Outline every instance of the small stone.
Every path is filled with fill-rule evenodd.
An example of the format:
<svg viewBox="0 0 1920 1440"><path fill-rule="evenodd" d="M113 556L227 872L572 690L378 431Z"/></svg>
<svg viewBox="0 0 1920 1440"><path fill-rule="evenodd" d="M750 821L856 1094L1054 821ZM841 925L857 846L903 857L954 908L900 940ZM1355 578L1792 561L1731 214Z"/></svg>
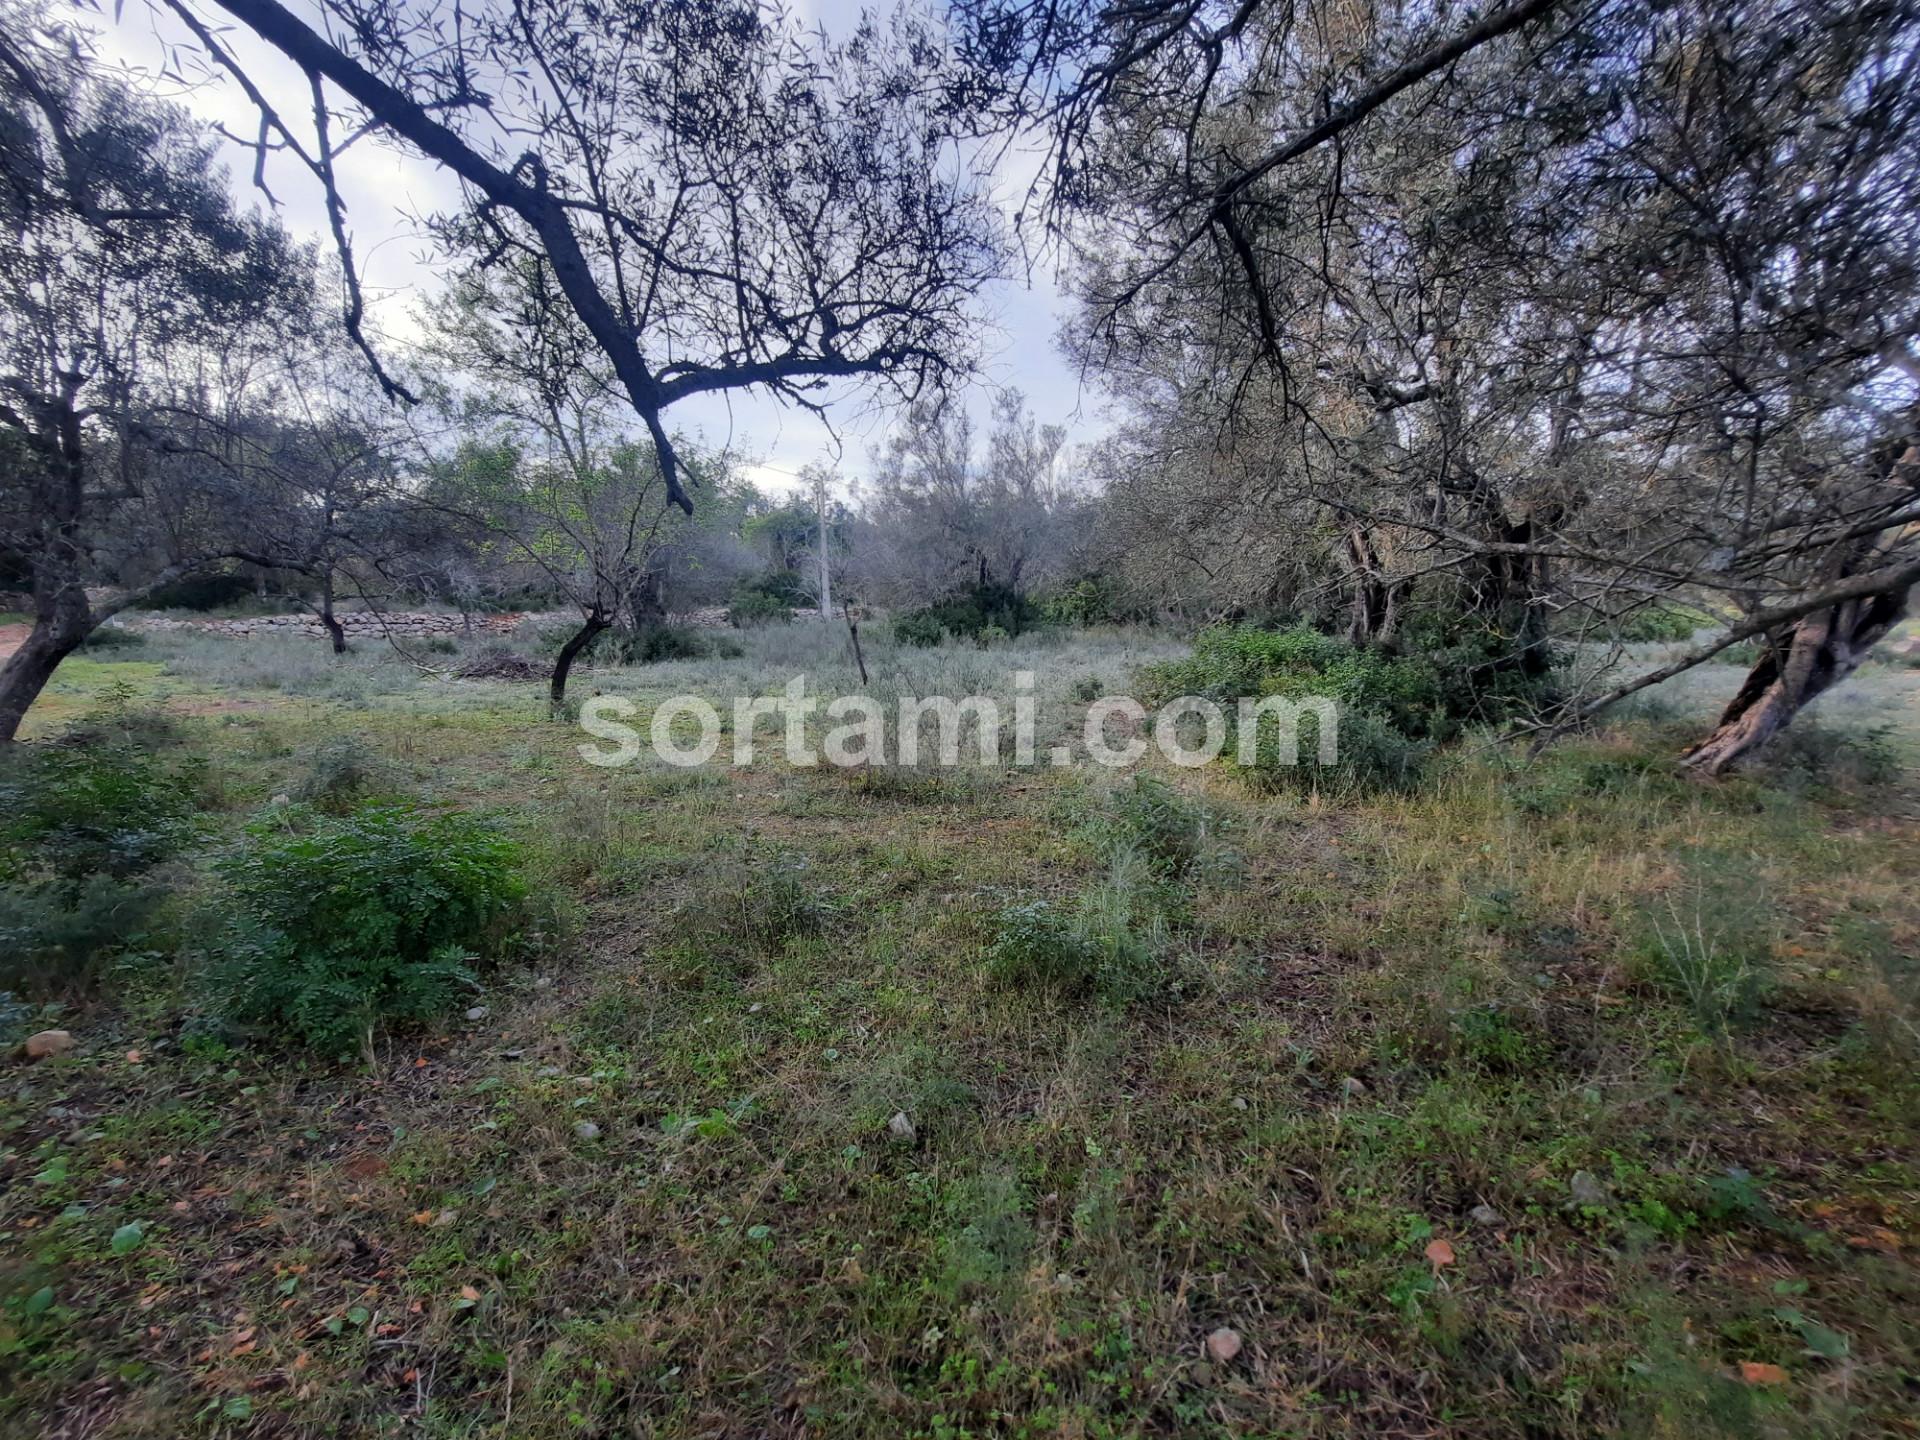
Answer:
<svg viewBox="0 0 1920 1440"><path fill-rule="evenodd" d="M521 1049L515 1048L506 1050L501 1053L503 1059L514 1061L520 1060L525 1052Z"/></svg>
<svg viewBox="0 0 1920 1440"><path fill-rule="evenodd" d="M291 803L291 796L285 793L277 793L271 797L269 804L273 806L279 807L287 805Z"/></svg>
<svg viewBox="0 0 1920 1440"><path fill-rule="evenodd" d="M1501 1217L1493 1207L1483 1203L1472 1208L1468 1213L1468 1217L1475 1225L1491 1228L1500 1224Z"/></svg>
<svg viewBox="0 0 1920 1440"><path fill-rule="evenodd" d="M551 977L545 976L540 976L534 982L534 989L539 990L545 990L551 988L553 984Z"/></svg>
<svg viewBox="0 0 1920 1440"><path fill-rule="evenodd" d="M553 1065L543 1065L537 1071L537 1076L541 1078L557 1078L564 1073L560 1067Z"/></svg>
<svg viewBox="0 0 1920 1440"><path fill-rule="evenodd" d="M56 1029L38 1032L27 1039L24 1044L26 1058L35 1061L60 1055L74 1048L76 1043L69 1031Z"/></svg>
<svg viewBox="0 0 1920 1440"><path fill-rule="evenodd" d="M888 1134L895 1140L910 1143L916 1138L916 1130L912 1122L904 1111L898 1111L890 1118L887 1125Z"/></svg>
<svg viewBox="0 0 1920 1440"><path fill-rule="evenodd" d="M1236 1330L1228 1327L1222 1327L1207 1335L1205 1343L1206 1354L1216 1364L1226 1366L1236 1358L1243 1348L1242 1338Z"/></svg>
<svg viewBox="0 0 1920 1440"><path fill-rule="evenodd" d="M1367 1087L1358 1077L1348 1076L1342 1081L1342 1090L1345 1097L1350 1098L1357 1098L1363 1096L1367 1093Z"/></svg>
<svg viewBox="0 0 1920 1440"><path fill-rule="evenodd" d="M1238 1111L1245 1111L1249 1108L1248 1103L1245 1098L1236 1096L1232 1101L1232 1107Z"/></svg>
<svg viewBox="0 0 1920 1440"><path fill-rule="evenodd" d="M1609 1189L1592 1173L1583 1170L1574 1174L1569 1181L1569 1191L1573 1204L1583 1208L1603 1208L1609 1205L1611 1198Z"/></svg>
<svg viewBox="0 0 1920 1440"><path fill-rule="evenodd" d="M464 1014L467 1021L474 1022L484 1020L489 1012L487 1007L483 1005L477 1005L467 1009Z"/></svg>
<svg viewBox="0 0 1920 1440"><path fill-rule="evenodd" d="M598 1138L601 1132L598 1126L593 1121L582 1120L575 1124L574 1129L576 1136L582 1140L590 1141Z"/></svg>
<svg viewBox="0 0 1920 1440"><path fill-rule="evenodd" d="M748 1013L750 1015L760 1013L764 1007L761 1003L757 1002L749 1006Z"/></svg>

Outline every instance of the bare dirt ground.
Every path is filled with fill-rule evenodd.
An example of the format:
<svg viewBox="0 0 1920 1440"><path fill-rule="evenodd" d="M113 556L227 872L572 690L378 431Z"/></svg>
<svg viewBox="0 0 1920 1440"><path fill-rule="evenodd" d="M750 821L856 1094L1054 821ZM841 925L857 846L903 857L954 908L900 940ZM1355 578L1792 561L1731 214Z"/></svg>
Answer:
<svg viewBox="0 0 1920 1440"><path fill-rule="evenodd" d="M24 624L0 625L0 663L10 658L29 635L30 627Z"/></svg>

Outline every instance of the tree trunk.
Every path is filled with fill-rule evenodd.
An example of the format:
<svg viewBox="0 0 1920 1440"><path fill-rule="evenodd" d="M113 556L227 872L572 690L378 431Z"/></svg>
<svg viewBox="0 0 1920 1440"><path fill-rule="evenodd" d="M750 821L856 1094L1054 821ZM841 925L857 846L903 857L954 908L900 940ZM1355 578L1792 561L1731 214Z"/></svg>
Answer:
<svg viewBox="0 0 1920 1440"><path fill-rule="evenodd" d="M1355 646L1371 645L1390 650L1396 641L1404 582L1391 580L1384 575L1378 554L1368 534L1357 527L1345 536L1345 546L1351 570L1352 590L1347 638Z"/></svg>
<svg viewBox="0 0 1920 1440"><path fill-rule="evenodd" d="M587 615L581 628L565 642L557 655L550 682L550 712L556 719L564 714L565 692L569 674L577 658L608 626L608 621L597 610Z"/></svg>
<svg viewBox="0 0 1920 1440"><path fill-rule="evenodd" d="M1724 710L1715 729L1685 753L1684 767L1709 775L1719 775L1760 749L1812 701L1850 676L1871 649L1904 615L1910 589L1902 589L1854 600L1806 616L1770 640L1740 688Z"/></svg>
<svg viewBox="0 0 1920 1440"><path fill-rule="evenodd" d="M27 712L63 660L81 644L93 627L84 593L75 586L72 593L79 598L77 606L62 604L40 607L28 638L0 669L0 743L12 743Z"/></svg>
<svg viewBox="0 0 1920 1440"><path fill-rule="evenodd" d="M642 576L633 587L629 604L630 625L637 632L653 626L664 624L667 618L660 576L650 573Z"/></svg>
<svg viewBox="0 0 1920 1440"><path fill-rule="evenodd" d="M322 582L319 617L330 638L333 654L338 655L346 653L347 647L344 629L334 613L334 593L331 575L327 575Z"/></svg>

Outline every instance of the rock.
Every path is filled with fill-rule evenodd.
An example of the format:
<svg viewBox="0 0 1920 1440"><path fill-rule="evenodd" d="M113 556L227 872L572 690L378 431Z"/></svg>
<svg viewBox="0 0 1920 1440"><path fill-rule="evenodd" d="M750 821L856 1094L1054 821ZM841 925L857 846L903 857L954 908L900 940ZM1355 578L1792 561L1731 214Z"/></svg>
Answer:
<svg viewBox="0 0 1920 1440"><path fill-rule="evenodd" d="M577 1137L582 1140L589 1141L597 1139L601 1133L599 1127L592 1121L583 1120L575 1123L574 1130Z"/></svg>
<svg viewBox="0 0 1920 1440"><path fill-rule="evenodd" d="M1245 1098L1236 1096L1232 1101L1233 1108L1238 1111L1245 1111L1249 1108L1248 1103Z"/></svg>
<svg viewBox="0 0 1920 1440"><path fill-rule="evenodd" d="M1367 1093L1367 1087L1358 1077L1348 1076L1342 1081L1342 1092L1345 1097L1350 1099L1362 1097Z"/></svg>
<svg viewBox="0 0 1920 1440"><path fill-rule="evenodd" d="M24 1052L27 1059L36 1061L61 1055L73 1049L76 1043L69 1031L51 1029L35 1033L24 1042Z"/></svg>
<svg viewBox="0 0 1920 1440"><path fill-rule="evenodd" d="M549 1064L539 1067L536 1073L539 1078L557 1078L564 1073L561 1067Z"/></svg>
<svg viewBox="0 0 1920 1440"><path fill-rule="evenodd" d="M904 1111L898 1111L887 1122L887 1130L890 1137L898 1141L910 1143L916 1139L916 1130L911 1120Z"/></svg>
<svg viewBox="0 0 1920 1440"><path fill-rule="evenodd" d="M516 1049L508 1049L501 1052L503 1059L514 1061L520 1060L525 1053L522 1049L514 1048Z"/></svg>
<svg viewBox="0 0 1920 1440"><path fill-rule="evenodd" d="M291 802L291 796L284 792L273 795L270 800L270 805L278 807L289 805Z"/></svg>
<svg viewBox="0 0 1920 1440"><path fill-rule="evenodd" d="M464 1014L467 1021L474 1022L484 1020L489 1012L487 1006L477 1005L467 1009Z"/></svg>
<svg viewBox="0 0 1920 1440"><path fill-rule="evenodd" d="M1243 1349L1242 1338L1236 1330L1228 1327L1221 1327L1210 1333L1205 1340L1206 1353L1214 1363L1223 1366L1233 1361Z"/></svg>
<svg viewBox="0 0 1920 1440"><path fill-rule="evenodd" d="M1569 1181L1569 1192L1574 1205L1584 1208L1604 1208L1610 1204L1611 1197L1609 1188L1590 1172L1583 1170L1574 1174Z"/></svg>
<svg viewBox="0 0 1920 1440"><path fill-rule="evenodd" d="M1468 1219L1476 1225L1488 1228L1499 1226L1501 1219L1499 1213L1492 1207L1483 1203L1472 1208L1468 1213Z"/></svg>
<svg viewBox="0 0 1920 1440"><path fill-rule="evenodd" d="M534 982L534 990L545 990L551 988L553 984L551 977L545 976L540 976Z"/></svg>

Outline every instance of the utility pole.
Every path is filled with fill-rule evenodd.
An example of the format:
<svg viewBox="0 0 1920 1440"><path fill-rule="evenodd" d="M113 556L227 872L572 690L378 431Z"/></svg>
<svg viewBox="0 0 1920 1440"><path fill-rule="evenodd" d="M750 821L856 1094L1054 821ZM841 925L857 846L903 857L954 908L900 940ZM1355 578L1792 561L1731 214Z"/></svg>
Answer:
<svg viewBox="0 0 1920 1440"><path fill-rule="evenodd" d="M818 583L820 614L823 621L830 623L832 606L828 546L829 536L826 482L827 476L824 466L814 470L814 489L818 520L818 535L817 550L819 574Z"/></svg>

